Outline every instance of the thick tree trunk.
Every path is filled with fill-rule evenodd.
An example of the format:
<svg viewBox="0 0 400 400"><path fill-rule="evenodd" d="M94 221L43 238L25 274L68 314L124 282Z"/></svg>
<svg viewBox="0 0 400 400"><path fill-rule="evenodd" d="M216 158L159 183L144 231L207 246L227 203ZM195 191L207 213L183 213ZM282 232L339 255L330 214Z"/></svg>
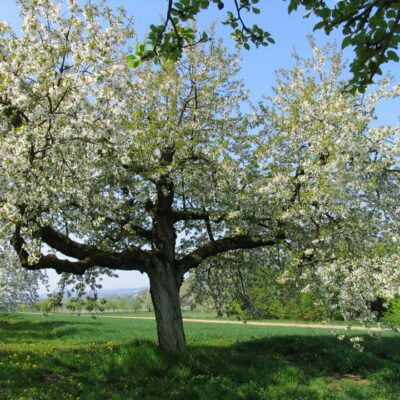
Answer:
<svg viewBox="0 0 400 400"><path fill-rule="evenodd" d="M176 277L171 266L167 264L161 268L157 268L149 274L150 282L150 290L156 318L159 347L164 350L177 351L186 351L186 342L184 333L179 294L180 284L181 277Z"/></svg>
<svg viewBox="0 0 400 400"><path fill-rule="evenodd" d="M150 282L150 290L156 318L159 347L164 350L175 351L185 351L186 347L180 303L179 291L183 276L176 264L176 234L174 226L175 221L173 212L174 192L174 182L168 174L162 174L156 184L157 194L157 199L154 205L148 205L153 221L152 233L153 267L148 271ZM160 166L166 167L172 164L175 150L173 146L167 146L161 151L160 160Z"/></svg>

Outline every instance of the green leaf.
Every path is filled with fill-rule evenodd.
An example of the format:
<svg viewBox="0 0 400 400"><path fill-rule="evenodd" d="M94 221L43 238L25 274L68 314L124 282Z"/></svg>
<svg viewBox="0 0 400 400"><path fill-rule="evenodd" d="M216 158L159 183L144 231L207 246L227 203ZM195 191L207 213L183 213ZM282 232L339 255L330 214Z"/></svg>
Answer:
<svg viewBox="0 0 400 400"><path fill-rule="evenodd" d="M342 42L341 48L343 49L347 47L348 45L352 44L352 37L348 36L344 38Z"/></svg>
<svg viewBox="0 0 400 400"><path fill-rule="evenodd" d="M177 2L175 2L174 5L178 10L182 10L184 7L181 3Z"/></svg>
<svg viewBox="0 0 400 400"><path fill-rule="evenodd" d="M351 27L347 26L345 26L342 31L343 34L346 35L347 35L351 33Z"/></svg>
<svg viewBox="0 0 400 400"><path fill-rule="evenodd" d="M142 61L138 59L131 61L128 63L128 67L132 68L131 67L135 68L141 65L142 63Z"/></svg>
<svg viewBox="0 0 400 400"><path fill-rule="evenodd" d="M341 9L341 10L345 9L346 5L345 1L339 1L337 4L337 8Z"/></svg>
<svg viewBox="0 0 400 400"><path fill-rule="evenodd" d="M397 53L392 50L390 50L387 52L387 56L388 60L392 60L397 62L399 61L399 57Z"/></svg>
<svg viewBox="0 0 400 400"><path fill-rule="evenodd" d="M299 6L300 2L299 0L291 0L288 7L288 12L289 14L293 11L297 10L298 6Z"/></svg>
<svg viewBox="0 0 400 400"><path fill-rule="evenodd" d="M373 37L375 41L379 41L386 37L387 34L385 29L379 28L381 29L376 30L376 31L373 36Z"/></svg>
<svg viewBox="0 0 400 400"><path fill-rule="evenodd" d="M326 18L330 17L331 13L331 10L328 8L323 8L321 9L316 9L314 12L316 15L321 17L325 19Z"/></svg>
<svg viewBox="0 0 400 400"><path fill-rule="evenodd" d="M324 22L326 21L322 21L318 23L313 27L313 31L315 31L324 27L326 23Z"/></svg>
<svg viewBox="0 0 400 400"><path fill-rule="evenodd" d="M375 27L380 26L385 22L383 18L377 15L374 15L369 19L369 23L370 27L375 28Z"/></svg>
<svg viewBox="0 0 400 400"><path fill-rule="evenodd" d="M230 11L228 11L227 14L227 19L230 20L234 20L234 14Z"/></svg>
<svg viewBox="0 0 400 400"><path fill-rule="evenodd" d="M360 86L359 85L358 90L360 93L365 93L366 92L366 88L364 86Z"/></svg>

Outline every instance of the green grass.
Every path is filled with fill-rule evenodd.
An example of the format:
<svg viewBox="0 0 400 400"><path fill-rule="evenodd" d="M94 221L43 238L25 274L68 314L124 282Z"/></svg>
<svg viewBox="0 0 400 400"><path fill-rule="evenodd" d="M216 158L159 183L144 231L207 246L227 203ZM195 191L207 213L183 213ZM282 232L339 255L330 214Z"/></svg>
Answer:
<svg viewBox="0 0 400 400"><path fill-rule="evenodd" d="M242 325L219 325L186 323L185 327L189 348L185 355L159 351L155 344L155 322L150 320L135 320L111 318L97 319L63 315L53 315L47 318L38 315L0 314L0 400L95 399L129 399L152 400L158 399L191 400L236 399L301 400L400 400L400 338L386 332L380 333L378 340L365 336L364 351L360 353L347 341L338 341L328 330L281 327L265 327Z"/></svg>
<svg viewBox="0 0 400 400"><path fill-rule="evenodd" d="M146 317L153 317L155 316L154 312L129 311L118 311L114 312L103 312L99 313L99 316L125 316ZM182 311L183 318L204 319L218 319L215 312L197 311ZM222 319L231 320L235 320L235 318L226 318L226 317Z"/></svg>
<svg viewBox="0 0 400 400"><path fill-rule="evenodd" d="M221 320L234 321L238 320L238 316L229 316L217 317L217 314L215 312L203 311L182 311L183 318L192 319L217 320ZM153 317L155 316L154 312L136 311L117 311L113 312L102 312L97 314L100 316L122 316L145 317ZM292 323L313 324L320 324L322 321L304 321L292 319L257 319L256 322ZM326 322L329 324L340 325L346 326L348 324L342 320L331 320ZM359 325L356 321L353 325ZM86 312L81 315L90 314Z"/></svg>

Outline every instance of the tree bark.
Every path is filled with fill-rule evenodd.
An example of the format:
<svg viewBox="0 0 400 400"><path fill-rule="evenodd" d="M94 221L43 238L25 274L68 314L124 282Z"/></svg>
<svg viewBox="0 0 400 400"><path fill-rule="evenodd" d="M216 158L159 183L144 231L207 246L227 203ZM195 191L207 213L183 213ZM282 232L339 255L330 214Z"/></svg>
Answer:
<svg viewBox="0 0 400 400"><path fill-rule="evenodd" d="M156 318L159 347L163 350L176 351L186 351L186 341L183 328L183 324L180 304L179 291L182 279L182 276L177 277L174 273L172 266L167 263L160 268L156 268L149 273L150 283L150 290Z"/></svg>

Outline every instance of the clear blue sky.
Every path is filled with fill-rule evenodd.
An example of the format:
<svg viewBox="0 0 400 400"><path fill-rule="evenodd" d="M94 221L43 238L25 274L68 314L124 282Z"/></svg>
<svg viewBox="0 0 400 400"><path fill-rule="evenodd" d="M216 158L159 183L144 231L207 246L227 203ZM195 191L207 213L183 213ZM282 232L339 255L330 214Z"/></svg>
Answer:
<svg viewBox="0 0 400 400"><path fill-rule="evenodd" d="M243 59L240 77L250 91L252 101L257 102L264 95L272 94L271 88L274 84L274 71L279 68L289 68L294 64L291 56L294 47L301 56L307 57L312 55L305 36L311 33L316 20L312 18L303 19L305 11L301 9L288 16L287 11L288 1L278 0L260 1L261 14L257 16L248 16L249 25L256 23L270 32L277 44L257 49L253 48L249 51L243 51L242 55ZM127 10L129 15L135 16L136 27L139 38L143 38L147 31L150 24L157 24L166 11L167 0L108 0L107 4L112 8L122 6ZM139 287L148 285L148 280L146 276L137 272L121 272L118 279L104 278L103 288L116 288ZM378 123L394 125L399 121L400 100L390 100L381 105L378 110ZM0 0L1 10L0 19L8 22L18 29L19 24L18 9L15 0ZM218 12L216 5L212 4L209 10L200 15L199 28L206 29L213 20L225 18L225 11ZM340 31L328 37L323 32L319 31L314 34L318 46L322 46L329 41L336 40L340 45L341 39ZM218 23L216 34L225 38L226 45L230 48L234 49L234 43L229 37L230 30ZM384 71L391 69L398 83L400 80L400 64L391 63ZM50 283L53 288L58 277L55 273L50 273ZM346 56L351 57L351 50L347 50ZM231 1L226 1L227 8Z"/></svg>

